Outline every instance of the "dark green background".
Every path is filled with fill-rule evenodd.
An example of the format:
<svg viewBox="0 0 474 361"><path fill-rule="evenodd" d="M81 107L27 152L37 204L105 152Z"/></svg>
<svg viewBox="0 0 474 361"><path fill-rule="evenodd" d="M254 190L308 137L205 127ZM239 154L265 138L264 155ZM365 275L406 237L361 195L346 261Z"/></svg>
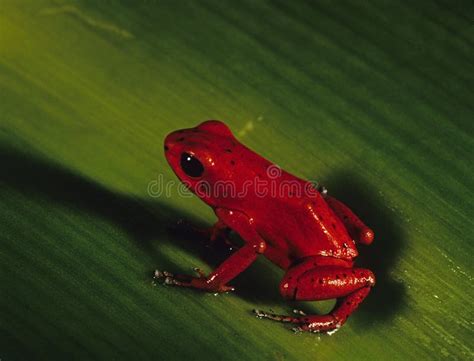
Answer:
<svg viewBox="0 0 474 361"><path fill-rule="evenodd" d="M142 359L376 360L473 359L473 241L473 84L474 8L471 1L306 1L225 1L0 1L0 318L0 357L2 361L41 359ZM293 334L284 325L257 320L250 312L255 307L289 313L292 307L280 299L277 286L283 273L263 258L236 280L237 292L218 296L151 284L150 275L154 268L185 272L198 265L209 271L223 256L207 249L196 238L170 229L180 217L197 224L211 225L215 216L197 197L179 197L175 182L170 196L152 197L146 192L151 181L177 182L162 154L163 137L171 130L193 126L204 119L224 119L244 143L296 175L323 182L332 193L350 205L377 233L372 247L361 247L361 263L375 271L379 283L358 312L334 335ZM327 305L303 306L310 311L327 309Z"/></svg>

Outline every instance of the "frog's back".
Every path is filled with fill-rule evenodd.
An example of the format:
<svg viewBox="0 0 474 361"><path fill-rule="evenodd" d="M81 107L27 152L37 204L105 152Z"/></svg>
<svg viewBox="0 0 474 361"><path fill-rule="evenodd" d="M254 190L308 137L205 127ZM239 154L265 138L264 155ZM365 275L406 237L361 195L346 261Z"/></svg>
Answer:
<svg viewBox="0 0 474 361"><path fill-rule="evenodd" d="M237 141L235 144L237 157L235 167L236 173L240 176L234 179L238 182L251 181L254 186L246 189L246 197L238 199L237 208L245 212L254 220L259 232L267 242L269 250L288 255L291 260L309 256L317 255L348 259L356 257L358 253L354 243L341 220L337 217L321 195L310 183L283 170ZM266 191L264 195L258 193L257 180L266 186ZM312 191L308 191L308 186L312 187Z"/></svg>

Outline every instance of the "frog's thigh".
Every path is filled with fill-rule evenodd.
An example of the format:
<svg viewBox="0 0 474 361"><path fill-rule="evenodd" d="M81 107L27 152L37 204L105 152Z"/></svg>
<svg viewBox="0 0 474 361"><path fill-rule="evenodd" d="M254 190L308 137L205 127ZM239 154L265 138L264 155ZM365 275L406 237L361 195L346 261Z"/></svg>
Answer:
<svg viewBox="0 0 474 361"><path fill-rule="evenodd" d="M352 211L349 207L335 198L329 196L326 198L326 202L344 224L349 233L353 239L360 243L365 244L371 244L374 238L374 232L361 221Z"/></svg>
<svg viewBox="0 0 474 361"><path fill-rule="evenodd" d="M375 277L371 271L363 268L350 268L339 266L318 266L310 269L294 270L290 269L280 283L280 292L285 299L303 301L320 300L343 297L348 295L363 287L375 285Z"/></svg>

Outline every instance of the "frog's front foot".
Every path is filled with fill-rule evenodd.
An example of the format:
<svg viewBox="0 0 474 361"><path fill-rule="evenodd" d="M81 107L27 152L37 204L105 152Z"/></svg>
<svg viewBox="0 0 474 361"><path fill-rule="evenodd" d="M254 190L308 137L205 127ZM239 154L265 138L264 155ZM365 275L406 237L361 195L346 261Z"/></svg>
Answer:
<svg viewBox="0 0 474 361"><path fill-rule="evenodd" d="M161 282L166 285L171 285L184 286L184 280L182 280L182 277L176 276L170 272L164 271L155 270L154 274L153 279Z"/></svg>
<svg viewBox="0 0 474 361"><path fill-rule="evenodd" d="M155 270L153 279L161 282L166 285L170 285L184 287L188 287L203 290L209 292L222 293L231 291L235 291L233 287L225 285L221 285L213 283L212 280L206 277L202 270L194 268L195 272L199 275L195 277L187 275L176 275L166 271Z"/></svg>

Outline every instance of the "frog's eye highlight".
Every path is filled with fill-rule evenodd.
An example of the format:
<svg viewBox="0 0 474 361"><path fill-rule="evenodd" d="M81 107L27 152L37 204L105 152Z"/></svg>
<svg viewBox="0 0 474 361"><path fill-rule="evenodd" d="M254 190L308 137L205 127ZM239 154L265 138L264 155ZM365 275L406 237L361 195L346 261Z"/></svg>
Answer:
<svg viewBox="0 0 474 361"><path fill-rule="evenodd" d="M193 155L185 152L186 153L182 153L181 158L181 167L184 172L189 176L194 178L199 177L203 174L204 170L204 167L202 163Z"/></svg>

